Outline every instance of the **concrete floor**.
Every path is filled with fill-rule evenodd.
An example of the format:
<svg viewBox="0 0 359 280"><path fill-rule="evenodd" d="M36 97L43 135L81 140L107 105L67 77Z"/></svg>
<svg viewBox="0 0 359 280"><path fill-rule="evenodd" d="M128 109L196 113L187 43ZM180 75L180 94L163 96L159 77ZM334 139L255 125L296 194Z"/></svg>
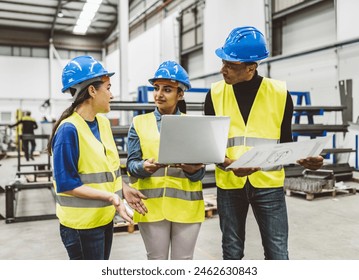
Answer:
<svg viewBox="0 0 359 280"><path fill-rule="evenodd" d="M343 195L332 197L328 195L316 198L312 201L308 201L302 196L287 196L287 200L290 232L289 237L289 254L291 260L359 260L359 195ZM6 224L4 220L0 220L0 260L67 260L67 255L60 239L57 219L50 220L21 222ZM195 251L194 259L199 260L211 260L222 259L221 248L221 234L219 228L219 220L217 215L213 215L211 218L207 218L202 226ZM17 216L50 214L54 213L54 202L50 191L46 189L21 191L18 196ZM115 233L111 256L111 260L146 260L145 250L139 231L131 233L125 231ZM251 210L247 222L247 234L245 260L263 260L263 253L260 236ZM0 161L0 186L3 188L15 179L15 175L17 164L17 158L8 158ZM5 216L5 194L0 192L0 215ZM205 189L205 195L215 193L215 189ZM34 160L40 162L47 157L40 156ZM357 188L357 183L353 187Z"/></svg>

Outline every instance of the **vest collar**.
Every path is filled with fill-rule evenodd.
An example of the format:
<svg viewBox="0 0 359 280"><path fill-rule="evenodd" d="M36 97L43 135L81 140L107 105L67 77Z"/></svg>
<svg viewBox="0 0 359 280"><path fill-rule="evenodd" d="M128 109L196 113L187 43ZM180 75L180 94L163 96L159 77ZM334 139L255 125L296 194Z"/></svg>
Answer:
<svg viewBox="0 0 359 280"><path fill-rule="evenodd" d="M157 121L161 121L162 115L158 110L158 109L156 106L154 113L156 120ZM181 113L179 109L177 108L175 115L181 115Z"/></svg>

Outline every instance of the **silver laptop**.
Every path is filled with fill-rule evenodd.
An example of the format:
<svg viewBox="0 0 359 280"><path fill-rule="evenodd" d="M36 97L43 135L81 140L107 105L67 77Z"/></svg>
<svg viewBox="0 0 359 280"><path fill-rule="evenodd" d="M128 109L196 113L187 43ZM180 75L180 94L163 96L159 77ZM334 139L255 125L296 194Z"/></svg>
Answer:
<svg viewBox="0 0 359 280"><path fill-rule="evenodd" d="M206 164L217 163L221 163L224 161L230 122L230 117L205 116L199 115L187 115L183 116L175 115L163 115L161 123L159 152L158 163L163 164L177 164L182 163L193 164L202 163Z"/></svg>

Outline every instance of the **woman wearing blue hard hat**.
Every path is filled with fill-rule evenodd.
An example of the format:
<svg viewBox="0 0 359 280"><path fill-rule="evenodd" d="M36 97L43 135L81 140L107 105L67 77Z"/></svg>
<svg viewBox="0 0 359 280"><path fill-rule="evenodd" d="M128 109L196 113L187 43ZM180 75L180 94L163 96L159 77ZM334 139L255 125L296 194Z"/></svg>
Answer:
<svg viewBox="0 0 359 280"><path fill-rule="evenodd" d="M134 117L133 121L128 134L128 151L127 168L131 186L145 194L147 198L144 202L149 212L144 217L135 212L134 219L138 224L147 252L147 258L160 260L167 259L192 259L195 246L201 225L204 219L204 205L201 180L205 174L204 164L180 164L173 166L160 165L156 163L158 157L161 116L168 114L182 115L177 104L183 99L184 91L191 87L187 72L182 66L173 61L165 61L159 66L153 78L149 79L154 88L153 95L156 106L156 111Z"/></svg>
<svg viewBox="0 0 359 280"><path fill-rule="evenodd" d="M63 92L71 93L74 102L65 110L60 118L56 123L49 141L48 148L49 153L53 155L53 167L54 185L56 193L56 213L60 223L60 234L70 259L93 259L100 260L109 259L110 255L113 235L113 221L116 211L128 222L134 223L126 211L122 198L122 192L126 192L135 209L145 215L146 209L140 198L145 198L142 194L134 189L130 189L122 180L120 169L120 161L117 148L114 141L109 121L103 114L110 112L110 102L112 98L110 78L113 74L104 69L100 62L89 56L80 56L73 59L64 67L62 75Z"/></svg>
<svg viewBox="0 0 359 280"><path fill-rule="evenodd" d="M264 169L254 166L250 168L238 168L229 170L225 168L252 147L261 145L288 142L292 142L291 124L293 113L293 102L284 82L260 76L257 71L260 61L268 57L269 53L264 35L256 28L251 26L246 26L233 29L225 41L224 45L215 51L216 55L222 60L221 72L224 79L212 84L205 101L205 115L231 116L231 121L226 156L223 163L217 166L215 172L217 191L217 204L222 234L223 259L242 259L244 255L244 247L247 215L250 204L260 230L265 259L288 259L288 227L287 212L283 188L285 176L283 166L276 166ZM299 160L298 163L306 168L317 169L323 165L323 158L319 156Z"/></svg>

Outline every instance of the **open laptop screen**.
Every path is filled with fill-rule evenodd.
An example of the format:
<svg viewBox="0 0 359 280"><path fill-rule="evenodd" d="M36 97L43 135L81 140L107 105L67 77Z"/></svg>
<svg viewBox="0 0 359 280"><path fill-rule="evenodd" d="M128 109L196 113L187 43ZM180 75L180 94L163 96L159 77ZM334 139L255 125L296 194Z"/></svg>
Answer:
<svg viewBox="0 0 359 280"><path fill-rule="evenodd" d="M163 164L175 164L182 163L193 164L202 163L206 164L217 163L221 163L224 161L230 122L230 117L207 116L197 115L162 115L160 134L160 141L158 163Z"/></svg>

